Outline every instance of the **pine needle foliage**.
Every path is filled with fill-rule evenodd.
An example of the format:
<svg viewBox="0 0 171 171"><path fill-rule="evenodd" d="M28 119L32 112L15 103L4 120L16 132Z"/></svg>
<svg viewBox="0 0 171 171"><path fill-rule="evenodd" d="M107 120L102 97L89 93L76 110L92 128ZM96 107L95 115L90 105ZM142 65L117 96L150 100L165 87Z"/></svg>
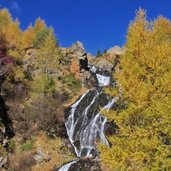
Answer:
<svg viewBox="0 0 171 171"><path fill-rule="evenodd" d="M111 171L129 170L132 171L157 170L171 170L171 78L170 80L171 72L171 22L167 19L161 16L152 22L147 20L145 10L140 9L136 12L136 16L134 21L130 23L128 30L125 54L121 57L119 67L122 69L118 72L114 73L114 77L117 82L117 90L108 89L108 93L112 95L116 94L120 97L118 103L122 103L125 107L121 110L112 110L109 112L104 112L108 119L114 121L119 127L116 134L108 137L112 145L110 148L100 145L99 149L101 150L100 156L105 169L110 168ZM121 96L117 93L121 90Z"/></svg>

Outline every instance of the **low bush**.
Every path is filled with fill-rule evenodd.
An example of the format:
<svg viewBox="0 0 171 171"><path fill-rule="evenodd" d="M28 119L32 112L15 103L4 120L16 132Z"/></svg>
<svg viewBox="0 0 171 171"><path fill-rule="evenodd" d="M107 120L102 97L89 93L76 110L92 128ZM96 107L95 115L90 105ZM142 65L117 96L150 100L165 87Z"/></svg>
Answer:
<svg viewBox="0 0 171 171"><path fill-rule="evenodd" d="M16 145L14 140L12 139L11 139L8 144L8 151L12 153L16 150L15 149Z"/></svg>
<svg viewBox="0 0 171 171"><path fill-rule="evenodd" d="M65 84L71 89L74 91L78 91L81 87L81 83L77 80L76 79L74 74L70 74L68 75L67 75L63 81L63 84Z"/></svg>
<svg viewBox="0 0 171 171"><path fill-rule="evenodd" d="M26 141L26 142L22 144L21 149L23 151L29 151L33 149L34 141L35 140L30 140Z"/></svg>

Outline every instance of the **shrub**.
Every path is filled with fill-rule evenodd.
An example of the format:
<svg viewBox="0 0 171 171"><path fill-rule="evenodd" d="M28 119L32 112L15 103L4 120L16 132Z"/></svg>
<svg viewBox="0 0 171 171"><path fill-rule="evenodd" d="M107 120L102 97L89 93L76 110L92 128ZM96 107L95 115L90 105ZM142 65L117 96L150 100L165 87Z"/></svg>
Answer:
<svg viewBox="0 0 171 171"><path fill-rule="evenodd" d="M71 89L75 91L78 91L81 87L81 83L77 80L76 79L74 74L70 74L66 76L63 82L65 84Z"/></svg>
<svg viewBox="0 0 171 171"><path fill-rule="evenodd" d="M28 141L23 144L22 143L21 150L24 151L29 151L33 149L34 141L32 140L28 140Z"/></svg>
<svg viewBox="0 0 171 171"><path fill-rule="evenodd" d="M52 78L51 78L46 74L42 74L44 73L37 75L36 75L32 84L32 88L34 92L39 93L43 93L54 92L55 90L55 83Z"/></svg>
<svg viewBox="0 0 171 171"><path fill-rule="evenodd" d="M8 148L9 152L13 153L15 149L16 145L14 140L12 139L11 139L8 144Z"/></svg>
<svg viewBox="0 0 171 171"><path fill-rule="evenodd" d="M40 47L40 46L44 40L46 36L47 36L49 32L48 29L44 28L44 29L37 33L34 40L33 39L33 43L34 47Z"/></svg>

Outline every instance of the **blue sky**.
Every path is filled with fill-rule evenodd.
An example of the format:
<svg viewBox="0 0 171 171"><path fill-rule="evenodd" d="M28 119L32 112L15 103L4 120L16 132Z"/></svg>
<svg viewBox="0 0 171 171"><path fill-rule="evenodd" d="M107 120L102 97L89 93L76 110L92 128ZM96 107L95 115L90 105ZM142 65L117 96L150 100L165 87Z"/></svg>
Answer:
<svg viewBox="0 0 171 171"><path fill-rule="evenodd" d="M34 23L35 19L39 16L45 20L48 26L53 26L58 39L61 46L65 47L69 46L76 41L79 40L83 43L87 51L93 53L91 54L95 54L99 48L102 51L116 45L122 46L124 44L128 26L129 22L134 19L135 14L135 10L141 7L147 9L148 18L153 20L155 18L159 15L162 15L166 17L171 19L171 0L0 0L0 6L1 8L5 7L9 9L13 16L13 18L17 18L21 21L20 29L25 29L30 23Z"/></svg>

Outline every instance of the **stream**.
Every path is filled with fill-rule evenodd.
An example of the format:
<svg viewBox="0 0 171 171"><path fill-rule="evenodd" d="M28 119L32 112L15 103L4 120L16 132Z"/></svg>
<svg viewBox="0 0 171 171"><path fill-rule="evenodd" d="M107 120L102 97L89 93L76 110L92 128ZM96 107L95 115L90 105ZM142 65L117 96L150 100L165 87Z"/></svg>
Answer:
<svg viewBox="0 0 171 171"><path fill-rule="evenodd" d="M58 169L58 171L82 171L80 170L88 171L92 170L93 171L101 171L100 166L96 160L99 155L97 148L97 142L110 146L105 136L105 124L107 120L104 116L99 113L101 109L105 110L109 110L114 104L117 100L117 98L113 99L106 95L103 90L105 86L109 86L112 82L112 78L109 74L107 75L103 73L98 73L98 68L97 70L94 66L91 71L95 76L97 81L97 85L84 94L76 100L76 102L72 105L70 107L66 121L65 126L67 131L68 137L71 143L74 148L76 156L80 159L72 161Z"/></svg>

